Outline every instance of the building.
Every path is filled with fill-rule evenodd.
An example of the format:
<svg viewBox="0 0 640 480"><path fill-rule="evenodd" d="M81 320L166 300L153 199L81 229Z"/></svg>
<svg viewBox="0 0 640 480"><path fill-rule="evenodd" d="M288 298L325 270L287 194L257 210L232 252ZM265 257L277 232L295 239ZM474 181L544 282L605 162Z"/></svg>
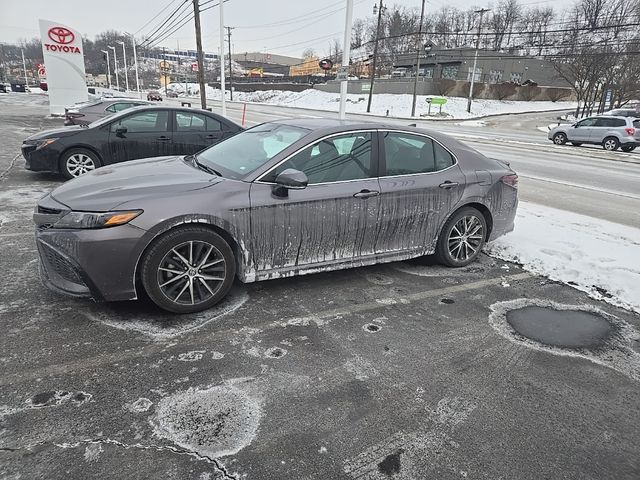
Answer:
<svg viewBox="0 0 640 480"><path fill-rule="evenodd" d="M249 71L257 69L261 69L263 75L274 74L280 76L285 76L289 75L290 66L301 63L302 59L298 58L264 52L244 52L246 53L232 54L232 59L242 66L245 70Z"/></svg>
<svg viewBox="0 0 640 480"><path fill-rule="evenodd" d="M529 80L534 82L541 86L570 87L566 81L558 76L553 66L549 61L535 57L519 56L512 53L479 50L475 74L475 82L488 83L513 82L519 84ZM454 80L471 81L475 52L475 48L441 49L434 47L427 53L422 55L420 61L420 76L427 78L445 78ZM394 64L394 68L406 68L411 72L411 76L415 76L416 62L416 54L401 54Z"/></svg>
<svg viewBox="0 0 640 480"><path fill-rule="evenodd" d="M289 74L291 76L322 76L328 73L333 73L334 75L336 70L339 65L334 65L330 71L328 72L319 67L320 58L316 57L310 57L305 59L298 65L294 65L290 67Z"/></svg>

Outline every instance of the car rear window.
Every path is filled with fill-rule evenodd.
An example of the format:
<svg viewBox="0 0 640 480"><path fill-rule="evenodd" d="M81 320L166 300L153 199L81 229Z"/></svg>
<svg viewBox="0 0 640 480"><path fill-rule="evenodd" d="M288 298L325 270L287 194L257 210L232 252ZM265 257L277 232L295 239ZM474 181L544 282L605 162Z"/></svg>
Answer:
<svg viewBox="0 0 640 480"><path fill-rule="evenodd" d="M633 126L636 128L640 128L640 120L634 120L633 122Z"/></svg>

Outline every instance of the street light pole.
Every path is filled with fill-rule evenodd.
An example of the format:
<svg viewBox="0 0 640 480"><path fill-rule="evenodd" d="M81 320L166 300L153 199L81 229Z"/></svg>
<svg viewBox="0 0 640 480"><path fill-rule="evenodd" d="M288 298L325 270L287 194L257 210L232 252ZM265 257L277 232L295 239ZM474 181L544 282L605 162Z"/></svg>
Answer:
<svg viewBox="0 0 640 480"><path fill-rule="evenodd" d="M377 62L378 42L380 34L380 27L383 10L383 0L380 0L378 11L378 15L376 33L373 56L373 69L371 73L371 77L369 93L367 108L367 113L370 113L373 92L375 75L376 73ZM376 7L374 4L374 15Z"/></svg>
<svg viewBox="0 0 640 480"><path fill-rule="evenodd" d="M418 80L420 69L420 57L422 41L422 31L424 14L425 4L425 0L422 0L422 4L421 11L419 29L418 36L416 44L416 68L413 89L411 117L415 116L417 93L417 88Z"/></svg>
<svg viewBox="0 0 640 480"><path fill-rule="evenodd" d="M136 79L136 87L138 94L139 98L141 98L140 91L139 75L138 70L137 54L136 49L136 44L134 35L127 33L127 35L131 37L131 39L133 47L134 63Z"/></svg>
<svg viewBox="0 0 640 480"><path fill-rule="evenodd" d="M21 48L22 61L23 65L23 69L25 81L25 89L28 88L28 80L27 75L26 64L24 54L24 52Z"/></svg>
<svg viewBox="0 0 640 480"><path fill-rule="evenodd" d="M111 76L109 58L109 54L108 50L102 50L100 51L106 55L107 71L108 88L111 89Z"/></svg>
<svg viewBox="0 0 640 480"><path fill-rule="evenodd" d="M113 51L114 61L114 68L116 80L116 86L118 91L120 91L119 86L119 82L117 60L116 48L112 46L107 47Z"/></svg>
<svg viewBox="0 0 640 480"><path fill-rule="evenodd" d="M126 57L125 42L123 41L118 41L116 42L122 45L123 53L123 62L124 70L126 85L126 90L128 93L129 89L129 85L127 69Z"/></svg>
<svg viewBox="0 0 640 480"><path fill-rule="evenodd" d="M344 42L342 60L342 68L347 70L347 78L348 76L348 71L350 55L350 49L352 25L353 7L353 0L347 0L345 23ZM340 88L339 119L344 120L346 111L346 98L348 87L348 78L341 81Z"/></svg>
<svg viewBox="0 0 640 480"><path fill-rule="evenodd" d="M471 108L473 92L475 81L476 70L478 54L480 43L480 38L482 26L483 17L484 13L488 12L490 10L483 8L474 12L480 14L480 18L478 28L478 33L477 37L476 48L473 65L473 70L471 74L471 81L470 85L468 101L467 106L467 112L470 113L471 112Z"/></svg>
<svg viewBox="0 0 640 480"><path fill-rule="evenodd" d="M225 75L224 43L224 37L225 31L224 24L224 0L220 0L219 3L220 13L219 17L220 49L220 77L221 99L221 112L223 116L226 116Z"/></svg>

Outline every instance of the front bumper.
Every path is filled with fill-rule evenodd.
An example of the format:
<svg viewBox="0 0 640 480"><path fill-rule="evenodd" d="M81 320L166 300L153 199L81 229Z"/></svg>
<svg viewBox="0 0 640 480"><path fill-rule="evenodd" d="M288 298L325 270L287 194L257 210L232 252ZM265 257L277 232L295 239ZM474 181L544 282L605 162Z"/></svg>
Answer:
<svg viewBox="0 0 640 480"><path fill-rule="evenodd" d="M25 168L32 171L47 171L57 173L59 172L58 156L58 152L51 149L50 148L36 149L36 145L23 143L21 148L22 154L26 161Z"/></svg>
<svg viewBox="0 0 640 480"><path fill-rule="evenodd" d="M110 301L129 300L137 298L135 283L135 271L138 260L146 244L143 238L147 232L128 224L111 228L78 230L68 229L38 228L36 232L36 242L39 254L41 275L45 285L55 291L77 297L90 297L98 301Z"/></svg>

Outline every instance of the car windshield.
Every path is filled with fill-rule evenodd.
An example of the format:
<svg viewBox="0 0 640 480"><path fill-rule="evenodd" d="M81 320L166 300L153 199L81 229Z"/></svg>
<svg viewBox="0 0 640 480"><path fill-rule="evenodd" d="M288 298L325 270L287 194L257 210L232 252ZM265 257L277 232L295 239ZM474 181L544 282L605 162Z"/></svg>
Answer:
<svg viewBox="0 0 640 480"><path fill-rule="evenodd" d="M241 178L262 166L282 151L304 136L308 134L309 130L287 125L266 123L252 128L232 137L205 150L197 155L197 160L210 168L220 172L226 177L236 179Z"/></svg>

